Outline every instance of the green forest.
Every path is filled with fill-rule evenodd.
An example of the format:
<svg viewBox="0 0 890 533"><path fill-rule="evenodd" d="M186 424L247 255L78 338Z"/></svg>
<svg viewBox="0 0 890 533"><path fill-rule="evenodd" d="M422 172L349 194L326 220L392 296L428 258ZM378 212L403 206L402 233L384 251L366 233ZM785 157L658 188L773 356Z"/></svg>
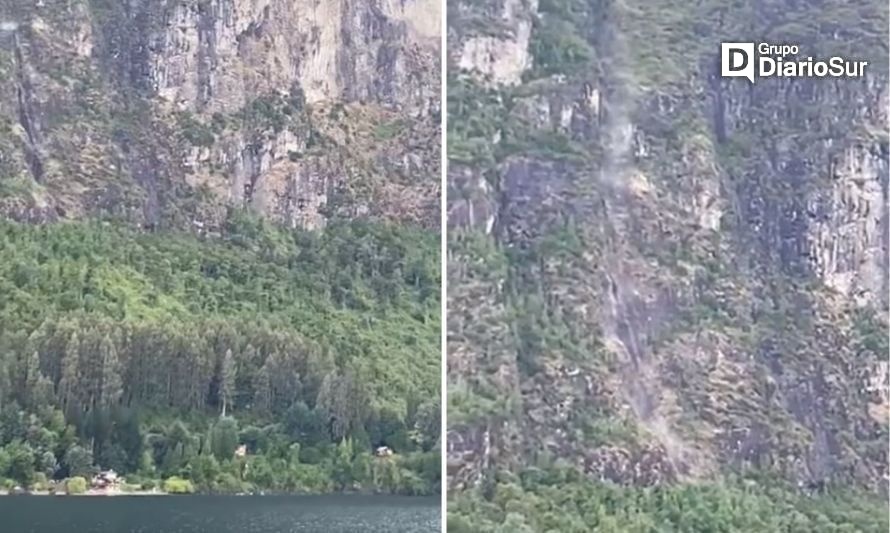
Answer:
<svg viewBox="0 0 890 533"><path fill-rule="evenodd" d="M600 533L722 533L882 533L890 527L885 504L875 494L863 494L846 489L825 487L799 489L778 478L755 477L735 478L731 476L722 482L645 487L628 487L592 481L570 467L552 466L548 468L530 468L517 475L502 472L476 491L463 493L449 500L448 530L453 533L579 533L593 531Z"/></svg>
<svg viewBox="0 0 890 533"><path fill-rule="evenodd" d="M162 488L168 492L304 492L359 491L424 495L440 490L439 328L440 314L439 235L415 229L363 222L335 223L318 232L286 231L240 211L232 211L218 235L139 231L106 221L78 222L39 226L0 222L0 444L0 489L18 487L41 490L69 478L89 478L100 470L112 469L125 476L127 489Z"/></svg>

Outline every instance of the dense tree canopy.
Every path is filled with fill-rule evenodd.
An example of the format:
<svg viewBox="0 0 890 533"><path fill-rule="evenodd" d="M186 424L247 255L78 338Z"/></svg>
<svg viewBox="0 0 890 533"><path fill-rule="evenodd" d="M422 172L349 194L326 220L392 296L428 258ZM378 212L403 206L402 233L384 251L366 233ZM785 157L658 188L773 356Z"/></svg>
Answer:
<svg viewBox="0 0 890 533"><path fill-rule="evenodd" d="M438 490L439 263L437 236L410 229L361 223L335 224L317 233L283 231L237 211L219 236L139 232L109 223L72 223L38 227L0 222L0 388L0 478L31 485L39 472L48 479L87 475L97 468L113 468L145 480L178 476L205 490L327 490L361 488L412 493ZM397 453L391 460L371 458L375 446L388 446ZM248 456L235 460L234 450L244 443Z"/></svg>
<svg viewBox="0 0 890 533"><path fill-rule="evenodd" d="M731 478L726 481L644 488L619 486L587 479L572 468L555 467L542 469L531 468L516 476L504 473L477 491L463 493L449 499L448 531L455 533L519 533L536 531L566 533L595 531L602 533L698 532L797 533L885 532L889 527L885 504L877 497L829 487L801 491L776 478Z"/></svg>

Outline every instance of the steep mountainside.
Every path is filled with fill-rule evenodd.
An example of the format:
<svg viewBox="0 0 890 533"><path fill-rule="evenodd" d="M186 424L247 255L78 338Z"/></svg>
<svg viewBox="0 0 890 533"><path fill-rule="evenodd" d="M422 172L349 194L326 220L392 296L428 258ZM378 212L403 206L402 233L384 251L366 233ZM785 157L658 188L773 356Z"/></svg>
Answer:
<svg viewBox="0 0 890 533"><path fill-rule="evenodd" d="M657 0L449 0L449 185L449 395L448 476L451 491L478 490L492 506L483 512L497 522L514 512L503 528L568 531L566 523L533 521L541 493L518 506L516 493L500 491L511 475L532 468L567 468L587 479L638 488L717 479L719 474L770 475L804 489L831 486L887 491L888 390L887 355L888 150L887 5L878 1L751 2ZM721 40L800 44L802 56L842 56L871 62L862 79L724 79L718 75ZM750 531L780 527L765 521ZM522 477L529 494L538 486ZM461 507L456 516L473 515Z"/></svg>
<svg viewBox="0 0 890 533"><path fill-rule="evenodd" d="M438 218L440 8L436 0L319 2L310 0L1 0L0 5L0 213L19 220L52 220L100 213L155 227L190 225L217 227L227 206L245 206L295 227L316 228L331 216L367 214L434 225Z"/></svg>
<svg viewBox="0 0 890 533"><path fill-rule="evenodd" d="M440 209L440 3L433 0L0 0L0 495L17 486L24 490L82 491L95 472L111 468L126 478L125 490L162 488L169 492L309 492L350 491L427 494L440 491Z"/></svg>

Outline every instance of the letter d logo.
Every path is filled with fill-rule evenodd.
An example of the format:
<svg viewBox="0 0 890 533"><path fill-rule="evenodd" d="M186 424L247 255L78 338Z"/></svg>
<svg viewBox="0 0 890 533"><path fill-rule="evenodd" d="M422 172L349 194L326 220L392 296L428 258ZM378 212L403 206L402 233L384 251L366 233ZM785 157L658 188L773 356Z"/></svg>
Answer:
<svg viewBox="0 0 890 533"><path fill-rule="evenodd" d="M754 43L721 43L721 75L724 77L745 77L754 84Z"/></svg>

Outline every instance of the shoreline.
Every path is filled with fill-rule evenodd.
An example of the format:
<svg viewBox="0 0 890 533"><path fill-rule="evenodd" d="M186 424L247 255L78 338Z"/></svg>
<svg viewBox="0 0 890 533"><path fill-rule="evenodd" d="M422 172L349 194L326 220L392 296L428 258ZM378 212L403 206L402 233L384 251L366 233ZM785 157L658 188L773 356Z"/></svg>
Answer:
<svg viewBox="0 0 890 533"><path fill-rule="evenodd" d="M170 493L158 490L141 490L135 491L91 489L79 494L69 494L65 492L53 492L46 490L25 491L17 493L6 490L0 490L0 497L27 497L31 496L76 497L110 497L133 496L173 496Z"/></svg>
<svg viewBox="0 0 890 533"><path fill-rule="evenodd" d="M436 498L440 494L420 495L411 495L389 494L356 491L346 492L307 493L303 492L263 492L253 493L249 492L233 493L196 492L187 494L178 494L166 492L157 489L132 491L90 489L83 493L77 494L68 494L64 492L55 493L47 490L31 491L16 493L6 490L0 490L0 497L28 497L32 496L39 497L51 496L56 497L122 497L133 496L137 497L154 496L186 497L193 496L228 496L251 497L297 496L319 497L324 496L374 496L423 499L428 498Z"/></svg>

